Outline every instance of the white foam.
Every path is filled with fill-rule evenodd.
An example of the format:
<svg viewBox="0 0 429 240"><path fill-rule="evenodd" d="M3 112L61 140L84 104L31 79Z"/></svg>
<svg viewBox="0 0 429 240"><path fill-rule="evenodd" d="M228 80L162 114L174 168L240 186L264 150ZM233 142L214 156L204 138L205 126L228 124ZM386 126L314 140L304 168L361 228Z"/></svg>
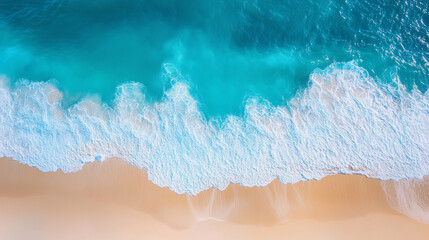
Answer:
<svg viewBox="0 0 429 240"><path fill-rule="evenodd" d="M429 176L426 176L422 179L402 179L398 181L383 181L381 184L386 195L388 201L391 207L401 213L420 222L424 223L429 224Z"/></svg>
<svg viewBox="0 0 429 240"><path fill-rule="evenodd" d="M173 69L172 65L166 65L167 76L174 78L171 88L166 92L162 102L147 103L140 83L130 83L119 86L113 108L91 99L86 99L67 109L63 109L60 103L62 94L51 84L43 82L22 82L12 89L1 79L0 84L0 154L45 171L53 171L60 169L66 172L77 171L86 163L116 156L138 167L147 169L150 179L159 186L166 186L177 192L195 194L211 187L225 189L229 183L239 183L245 186L259 186L267 184L277 177L285 184L310 179L319 179L327 175L339 173L356 174L382 179L420 178L429 173L429 94L419 92L416 88L409 93L398 82L394 85L382 85L371 78L365 70L351 63L333 65L324 70L315 70L310 79L309 87L299 94L285 106L274 107L267 102L256 99L249 99L246 104L244 117L229 116L221 123L206 120L200 111L196 100L190 95L188 86Z"/></svg>

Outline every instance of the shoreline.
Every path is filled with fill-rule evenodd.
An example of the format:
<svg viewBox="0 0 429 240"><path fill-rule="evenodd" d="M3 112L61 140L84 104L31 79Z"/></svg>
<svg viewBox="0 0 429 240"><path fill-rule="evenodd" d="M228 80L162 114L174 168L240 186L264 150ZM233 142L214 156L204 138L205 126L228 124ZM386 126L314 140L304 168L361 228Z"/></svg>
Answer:
<svg viewBox="0 0 429 240"><path fill-rule="evenodd" d="M265 187L244 187L238 184L232 184L225 190L210 189L195 195L178 194L167 188L161 188L148 180L145 171L137 168L118 159L110 159L100 163L96 162L86 164L81 171L73 173L51 172L44 173L33 167L21 164L9 158L0 158L0 222L4 224L14 226L31 216L36 216L43 226L34 228L36 230L52 224L49 216L63 216L55 223L66 232L71 231L70 218L81 221L87 214L104 225L98 230L88 230L93 237L102 237L102 229L120 219L132 226L144 224L174 234L182 235L185 239L199 232L204 234L203 228L212 229L213 234L221 234L224 230L218 232L213 229L220 228L235 234L239 232L248 239L252 237L251 233L259 232L267 234L272 231L284 234L296 234L295 229L312 229L316 232L331 232L317 228L317 224L324 225L336 235L336 226L344 225L344 229L353 229L369 223L376 225L391 224L399 226L391 231L414 232L414 239L424 239L429 237L429 227L398 212L390 206L384 190L394 186L395 182L378 180L359 175L332 175L319 180L312 180L290 184L283 184L277 179ZM117 228L118 234L135 234L136 239L142 233L137 229L133 230L121 225ZM46 234L42 233L41 237L51 239L46 229ZM429 184L420 186L429 192ZM77 232L87 228L79 225ZM7 222L8 218L17 220ZM342 239L347 238L344 231ZM277 239L273 234L272 239ZM154 234L153 238L158 239Z"/></svg>

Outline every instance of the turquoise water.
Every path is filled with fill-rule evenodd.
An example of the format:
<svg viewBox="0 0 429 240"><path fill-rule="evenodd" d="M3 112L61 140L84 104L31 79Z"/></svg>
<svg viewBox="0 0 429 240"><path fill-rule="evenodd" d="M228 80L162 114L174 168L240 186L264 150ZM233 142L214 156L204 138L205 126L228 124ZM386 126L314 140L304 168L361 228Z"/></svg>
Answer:
<svg viewBox="0 0 429 240"><path fill-rule="evenodd" d="M196 193L211 187L223 189L231 182L247 186L264 185L277 178L286 183L319 178L335 173L360 174L381 179L419 178L429 174L429 9L428 1L306 1L235 1L146 1L128 0L120 1L46 0L42 1L4 0L0 2L0 154L45 171L78 171L85 163L117 156L140 168L146 169L151 180L161 186L166 186L177 192Z"/></svg>
<svg viewBox="0 0 429 240"><path fill-rule="evenodd" d="M426 92L429 76L428 30L429 24L428 5L426 1L400 1L387 3L383 1L280 1L276 0L264 1L148 1L128 0L124 1L42 0L35 1L3 0L0 4L0 73L5 74L14 82L22 78L34 81L56 80L56 84L65 94L64 104L68 105L89 94L99 94L105 103L112 101L116 87L122 82L142 82L151 98L159 100L169 83L162 78L162 63L173 63L186 78L206 115L211 116L231 114L242 114L244 100L250 96L260 96L276 105L282 104L295 95L297 91L307 86L310 73L317 68L324 68L335 62L357 61L375 77L390 81L391 72L398 72L403 83L410 89L414 83L422 90Z"/></svg>

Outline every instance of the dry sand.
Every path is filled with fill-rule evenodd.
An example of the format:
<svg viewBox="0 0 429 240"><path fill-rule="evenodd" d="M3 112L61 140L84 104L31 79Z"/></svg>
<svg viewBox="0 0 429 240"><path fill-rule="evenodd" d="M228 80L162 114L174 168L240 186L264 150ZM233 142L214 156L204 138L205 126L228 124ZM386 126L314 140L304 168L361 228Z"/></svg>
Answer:
<svg viewBox="0 0 429 240"><path fill-rule="evenodd" d="M409 218L393 210L388 203L380 181L356 175L336 175L327 177L319 181L310 181L293 184L282 184L277 180L267 186L248 188L233 184L224 191L211 189L194 196L176 194L168 189L156 186L148 180L144 170L138 169L118 159L110 159L102 163L95 162L84 166L82 171L66 174L59 172L43 173L36 169L5 158L0 158L0 239L251 239L429 239L429 226ZM392 187L395 182L386 182L382 184ZM426 192L428 185L423 185L422 192Z"/></svg>

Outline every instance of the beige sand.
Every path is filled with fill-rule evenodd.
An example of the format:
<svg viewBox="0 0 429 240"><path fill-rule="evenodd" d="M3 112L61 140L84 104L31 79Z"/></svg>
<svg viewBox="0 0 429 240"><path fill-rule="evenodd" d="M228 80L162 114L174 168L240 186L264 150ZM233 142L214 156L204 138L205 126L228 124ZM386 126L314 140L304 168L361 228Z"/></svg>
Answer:
<svg viewBox="0 0 429 240"><path fill-rule="evenodd" d="M327 177L319 181L311 181L285 185L276 181L265 187L246 188L238 185L232 185L225 191L209 190L195 196L179 195L165 188L161 188L148 181L145 172L116 159L111 159L104 162L87 164L82 171L75 173L43 173L34 168L22 165L10 159L2 158L0 162L0 239L429 239L429 226L418 222L398 213L390 208L379 181L361 176L350 176L338 175Z"/></svg>

